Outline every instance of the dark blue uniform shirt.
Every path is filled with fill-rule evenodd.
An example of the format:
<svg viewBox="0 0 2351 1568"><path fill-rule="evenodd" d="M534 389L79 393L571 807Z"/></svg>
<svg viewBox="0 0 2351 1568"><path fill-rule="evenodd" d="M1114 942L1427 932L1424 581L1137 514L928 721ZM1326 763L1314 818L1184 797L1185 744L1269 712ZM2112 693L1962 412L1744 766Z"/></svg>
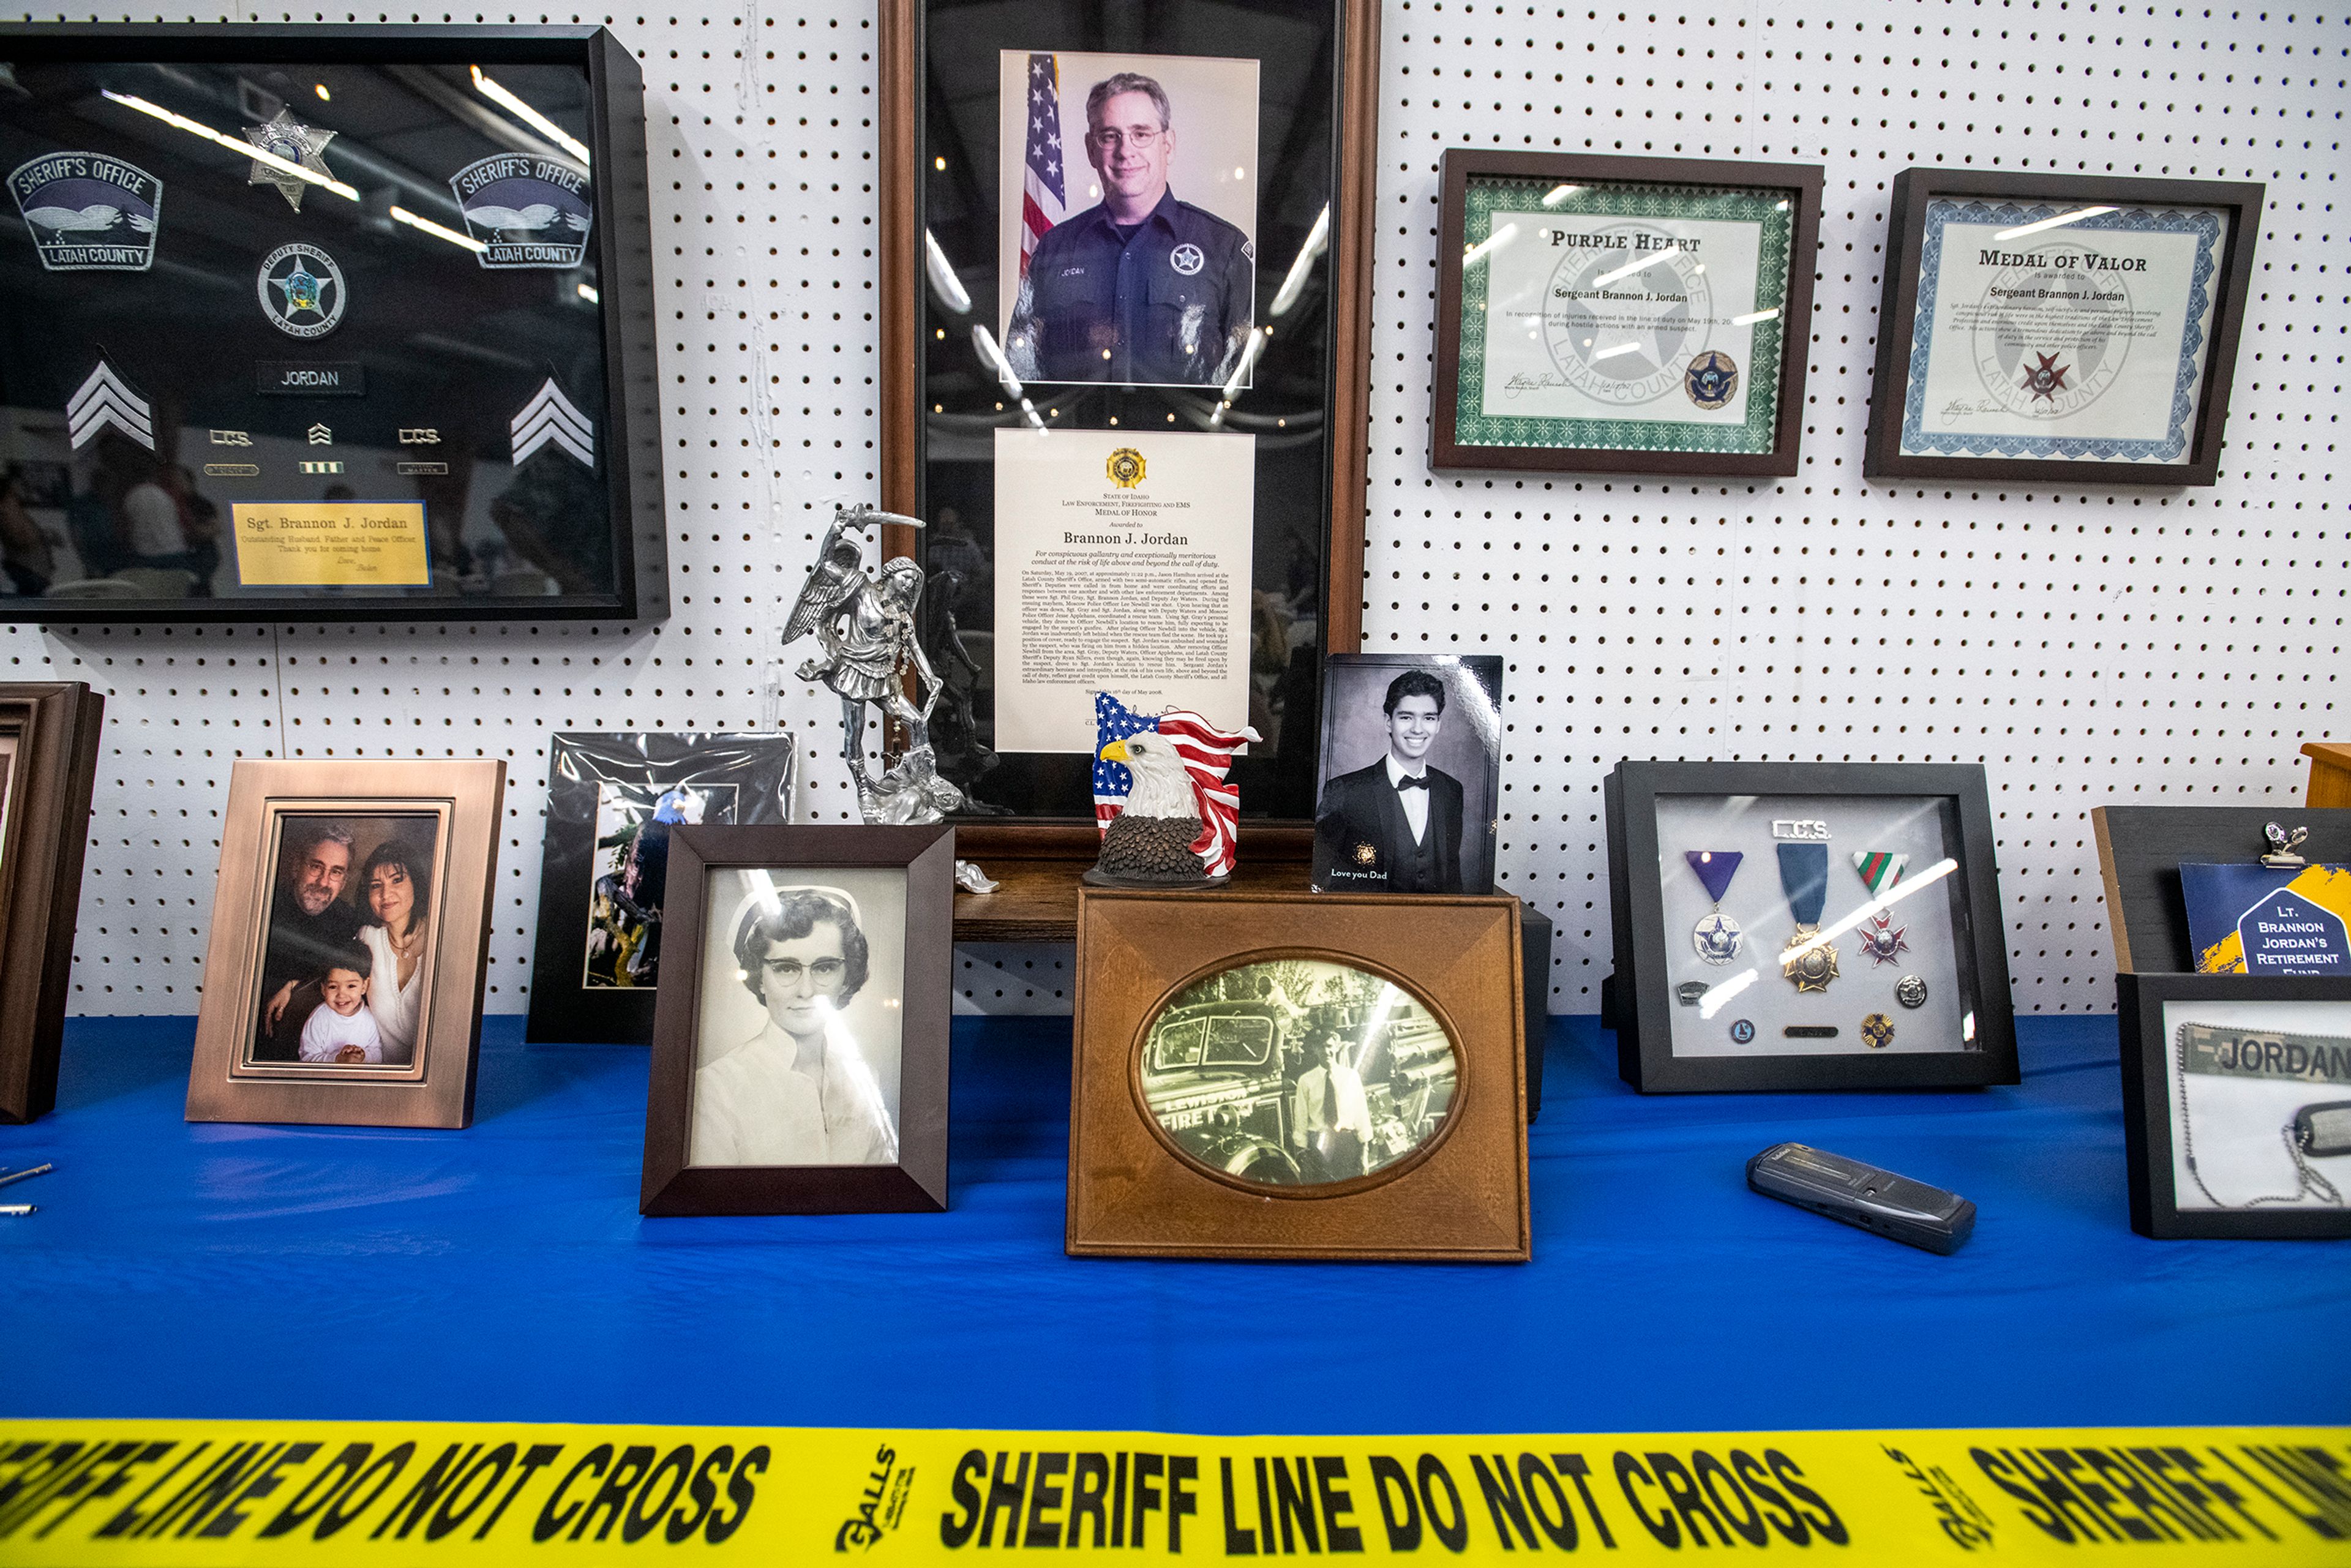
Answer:
<svg viewBox="0 0 2351 1568"><path fill-rule="evenodd" d="M1199 385L1220 384L1229 376L1252 322L1254 250L1237 226L1173 196L1167 192L1131 236L1123 235L1101 204L1062 222L1040 239L1016 308L1006 347L1016 374L1042 381Z"/></svg>

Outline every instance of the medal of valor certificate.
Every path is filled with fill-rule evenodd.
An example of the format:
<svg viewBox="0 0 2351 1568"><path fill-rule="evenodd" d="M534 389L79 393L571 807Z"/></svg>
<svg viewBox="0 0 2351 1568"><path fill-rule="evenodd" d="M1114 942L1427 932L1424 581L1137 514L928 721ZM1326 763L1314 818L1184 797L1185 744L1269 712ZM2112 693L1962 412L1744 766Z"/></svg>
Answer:
<svg viewBox="0 0 2351 1568"><path fill-rule="evenodd" d="M1615 184L1582 186L1495 179L1469 184L1465 213L1460 358L1455 441L1486 446L1597 446L1614 450L1756 454L1773 450L1793 214L1790 193Z"/></svg>
<svg viewBox="0 0 2351 1568"><path fill-rule="evenodd" d="M2189 461L2229 223L2220 212L1935 199L1927 207L1900 446L1904 455L2011 457L2179 465Z"/></svg>
<svg viewBox="0 0 2351 1568"><path fill-rule="evenodd" d="M1138 712L1179 706L1236 729L1248 720L1248 610L1252 573L1255 440L1248 434L998 429L995 434L996 748L1003 752L1092 753L1096 733L1092 695L1107 689Z"/></svg>

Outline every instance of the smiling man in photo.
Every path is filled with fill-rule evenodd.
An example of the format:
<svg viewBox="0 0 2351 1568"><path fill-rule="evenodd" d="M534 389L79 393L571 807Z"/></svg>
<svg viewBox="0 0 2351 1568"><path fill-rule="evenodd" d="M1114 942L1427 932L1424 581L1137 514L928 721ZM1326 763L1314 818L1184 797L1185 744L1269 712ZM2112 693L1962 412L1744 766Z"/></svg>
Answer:
<svg viewBox="0 0 2351 1568"><path fill-rule="evenodd" d="M1176 131L1168 96L1156 78L1122 71L1094 84L1088 95L1085 152L1102 193L1101 202L1052 227L1037 244L1013 311L1005 350L1015 373L1027 381L1221 385L1238 364L1252 328L1254 250L1240 228L1173 195L1168 181Z"/></svg>
<svg viewBox="0 0 2351 1568"><path fill-rule="evenodd" d="M1426 670L1408 669L1389 683L1385 696L1386 752L1380 761L1329 780L1316 813L1315 885L1337 890L1448 894L1463 892L1460 850L1464 793L1460 780L1427 764L1428 754L1442 730L1447 699L1446 684Z"/></svg>

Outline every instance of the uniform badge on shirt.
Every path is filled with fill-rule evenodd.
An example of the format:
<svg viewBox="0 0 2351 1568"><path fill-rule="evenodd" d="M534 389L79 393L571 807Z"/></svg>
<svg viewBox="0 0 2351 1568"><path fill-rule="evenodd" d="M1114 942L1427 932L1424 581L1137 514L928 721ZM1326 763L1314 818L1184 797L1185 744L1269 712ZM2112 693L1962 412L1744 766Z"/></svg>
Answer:
<svg viewBox="0 0 2351 1568"><path fill-rule="evenodd" d="M1188 241L1176 246L1170 254L1170 265L1176 273L1188 277L1198 274L1205 267L1205 256L1199 246Z"/></svg>

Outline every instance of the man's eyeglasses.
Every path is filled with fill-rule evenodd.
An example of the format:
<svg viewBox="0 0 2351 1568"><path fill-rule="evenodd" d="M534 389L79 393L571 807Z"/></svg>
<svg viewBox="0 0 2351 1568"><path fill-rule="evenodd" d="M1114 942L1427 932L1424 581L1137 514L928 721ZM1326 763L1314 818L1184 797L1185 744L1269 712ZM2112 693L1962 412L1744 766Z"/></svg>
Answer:
<svg viewBox="0 0 2351 1568"><path fill-rule="evenodd" d="M1112 152L1119 151L1123 147L1130 147L1139 152L1149 152L1166 135L1165 131L1143 129L1126 132L1113 129L1098 129L1090 132L1090 138L1097 146Z"/></svg>
<svg viewBox="0 0 2351 1568"><path fill-rule="evenodd" d="M804 966L799 960L788 958L765 960L762 967L768 976L788 987L798 984L804 975L811 976L820 987L838 984L845 974L846 965L844 959L826 957Z"/></svg>

